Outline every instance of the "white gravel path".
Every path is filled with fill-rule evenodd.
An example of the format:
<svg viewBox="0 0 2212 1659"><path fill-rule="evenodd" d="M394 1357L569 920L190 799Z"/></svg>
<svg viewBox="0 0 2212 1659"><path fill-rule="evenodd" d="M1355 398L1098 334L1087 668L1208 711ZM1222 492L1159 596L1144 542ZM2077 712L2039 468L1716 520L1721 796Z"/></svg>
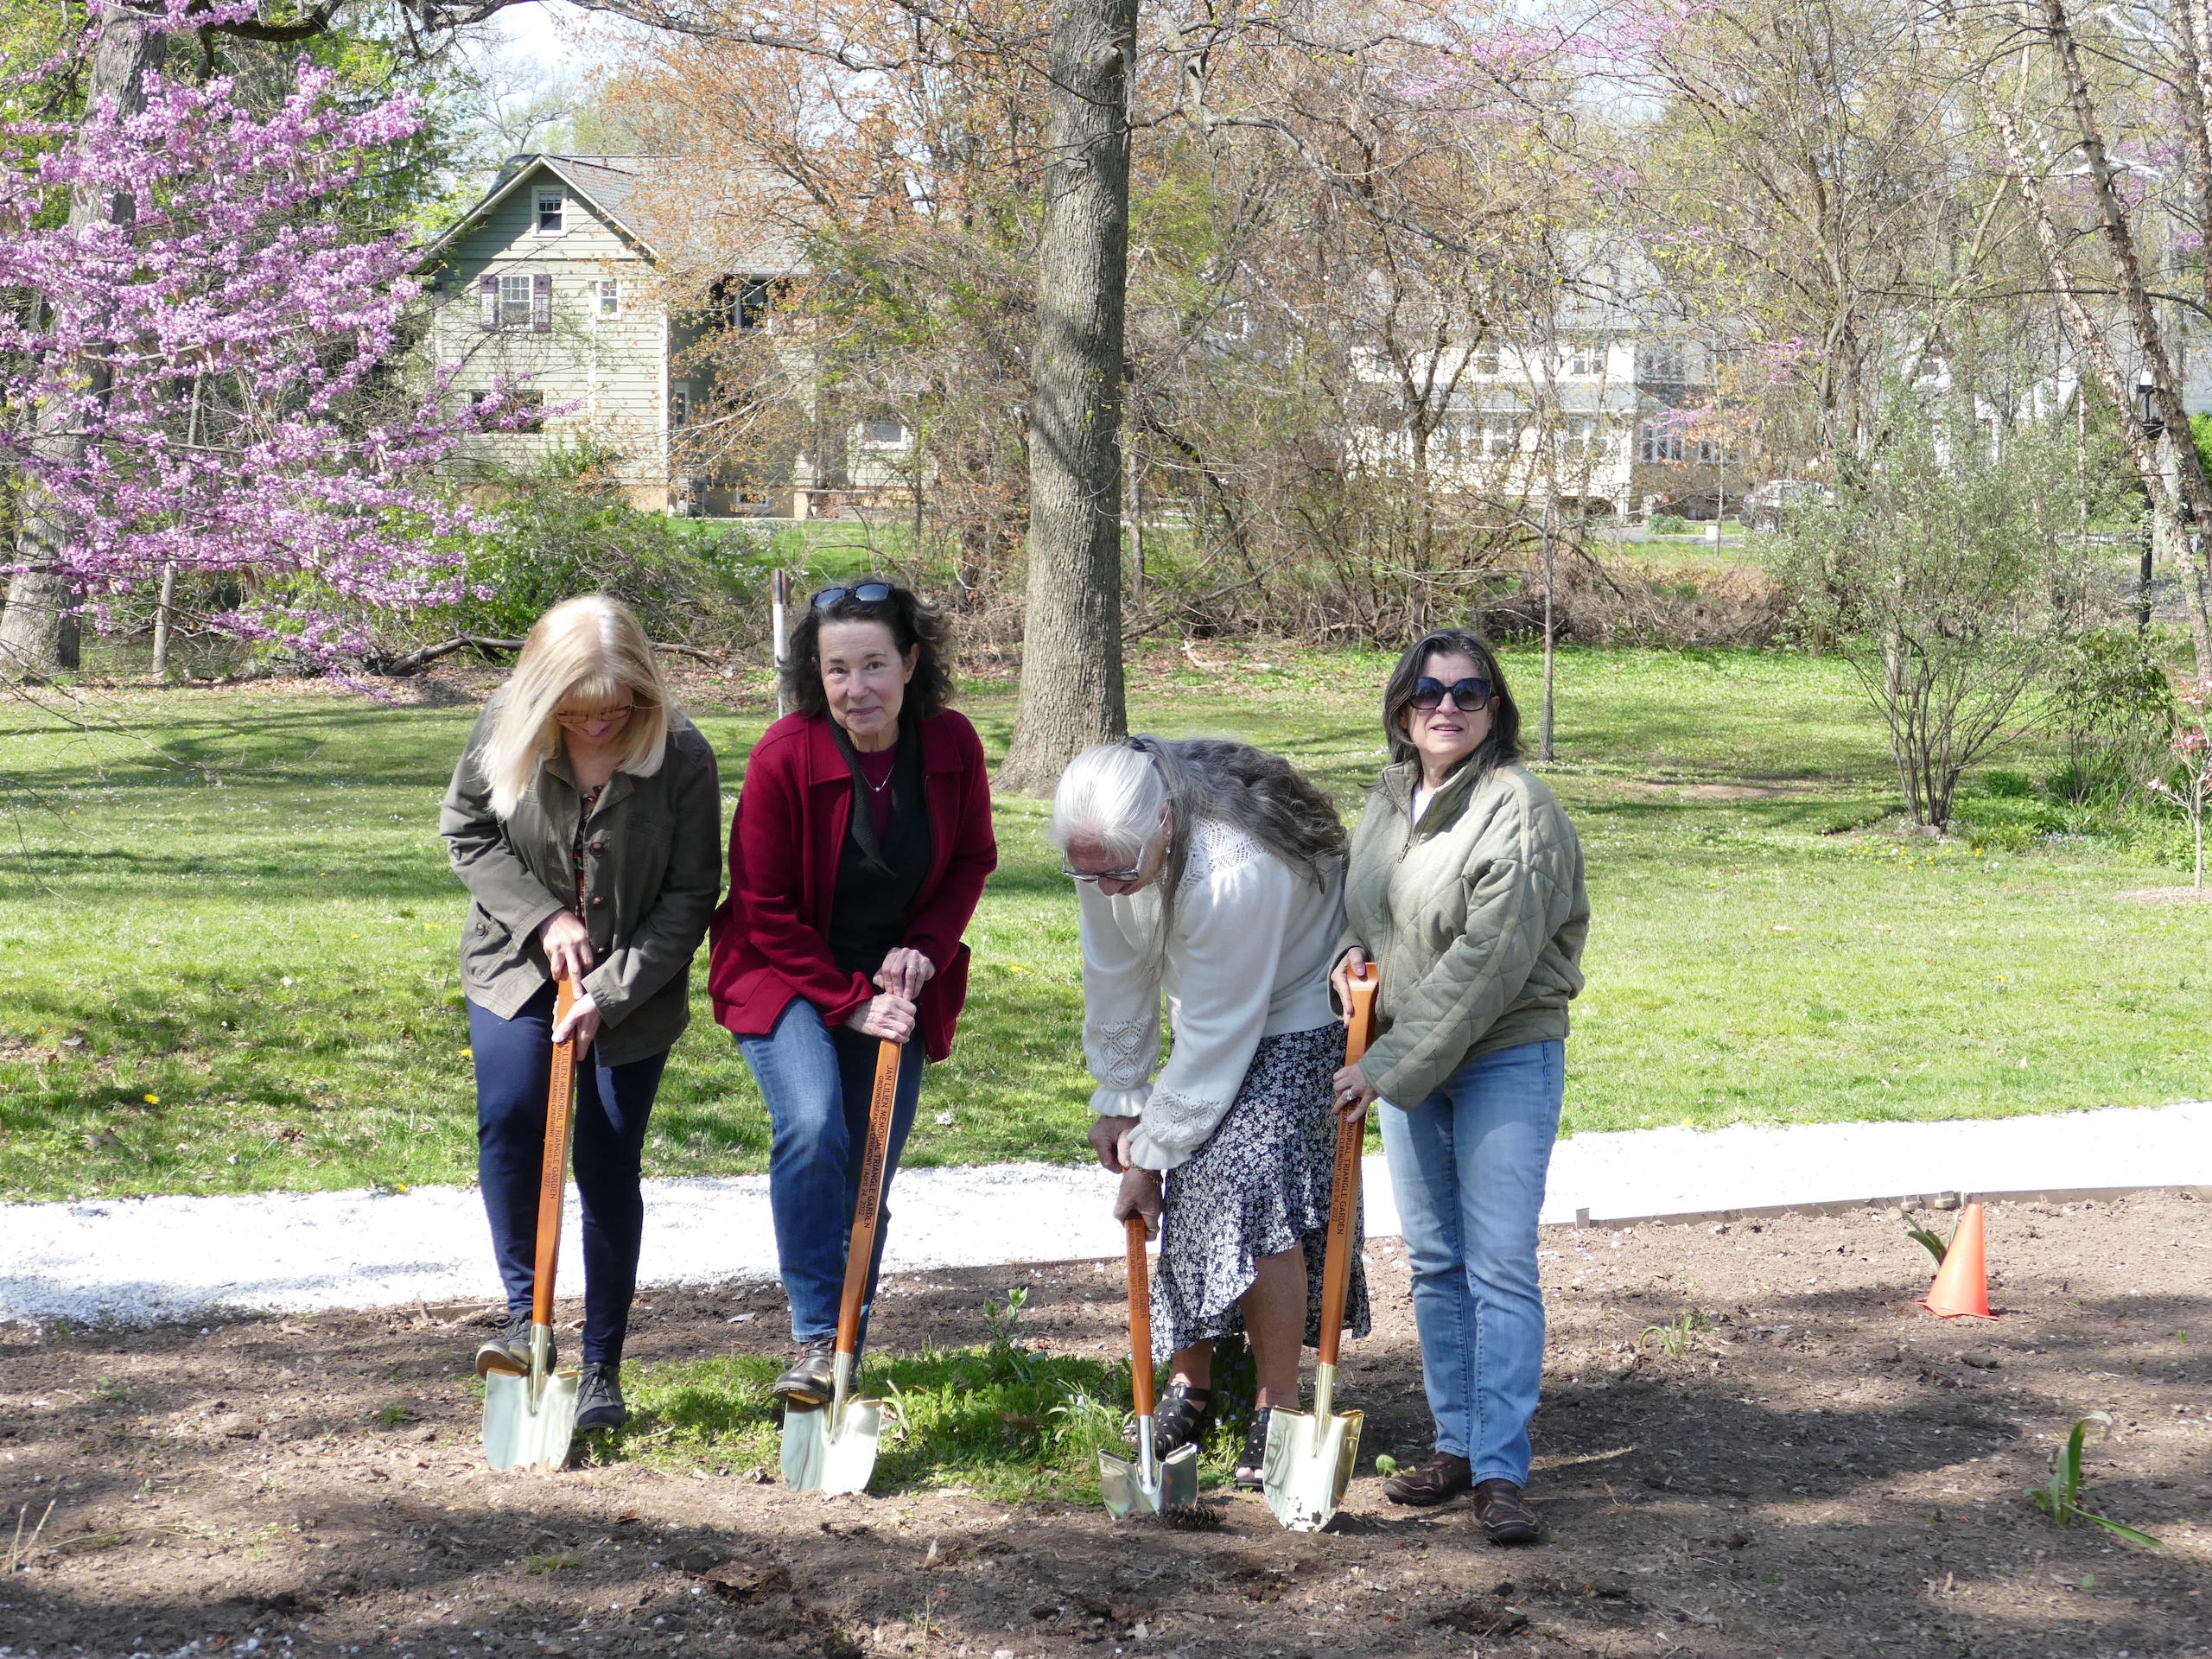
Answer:
<svg viewBox="0 0 2212 1659"><path fill-rule="evenodd" d="M147 1321L196 1318L226 1310L315 1311L498 1298L482 1214L474 1189L442 1187L406 1192L162 1198L0 1205L0 1320ZM2167 1107L1916 1123L1840 1123L1703 1132L1680 1128L1578 1135L1560 1142L1554 1159L1545 1221L1599 1221L1923 1194L2212 1185L2212 1101ZM1109 1211L1115 1179L1093 1167L1020 1164L903 1171L894 1184L887 1266L904 1271L1117 1255L1122 1237ZM773 1276L775 1258L764 1177L649 1181L643 1283L695 1284ZM1368 1231L1380 1237L1400 1229L1380 1158L1367 1160ZM561 1273L568 1289L582 1287L572 1202Z"/></svg>

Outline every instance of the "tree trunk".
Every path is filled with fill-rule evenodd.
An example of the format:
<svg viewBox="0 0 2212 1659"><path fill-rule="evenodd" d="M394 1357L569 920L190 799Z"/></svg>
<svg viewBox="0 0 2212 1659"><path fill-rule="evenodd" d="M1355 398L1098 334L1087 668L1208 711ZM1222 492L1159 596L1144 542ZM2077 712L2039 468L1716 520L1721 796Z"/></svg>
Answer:
<svg viewBox="0 0 2212 1659"><path fill-rule="evenodd" d="M1135 45L1137 0L1061 0L1052 30L1048 165L1030 415L1030 521L1021 690L1001 787L1039 794L1048 792L1075 753L1126 734L1121 627L1121 409L1129 184L1128 72Z"/></svg>
<svg viewBox="0 0 2212 1659"><path fill-rule="evenodd" d="M26 567L10 580L5 611L0 613L0 677L44 676L64 665L64 624L73 603L70 585L60 570L66 531L35 480L26 479L18 514L15 562ZM135 113L143 107L145 77L161 64L168 35L141 15L103 8L90 65L87 106L111 100L120 112ZM85 441L72 430L68 411L48 404L33 411L32 451L43 461L63 468L82 461ZM73 192L67 221L73 226L126 222L133 214L133 199L128 194L106 196L80 188ZM106 365L94 359L80 365L85 378L96 390L104 389L109 378Z"/></svg>

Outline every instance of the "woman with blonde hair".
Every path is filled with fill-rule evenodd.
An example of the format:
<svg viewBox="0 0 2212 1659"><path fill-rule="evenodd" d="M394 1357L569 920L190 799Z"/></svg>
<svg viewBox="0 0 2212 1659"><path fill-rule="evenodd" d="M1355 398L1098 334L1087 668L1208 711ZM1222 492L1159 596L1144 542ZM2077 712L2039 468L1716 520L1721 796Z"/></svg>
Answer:
<svg viewBox="0 0 2212 1659"><path fill-rule="evenodd" d="M480 1183L510 1314L505 1329L478 1351L477 1370L527 1371L538 1195L552 1044L574 1038L588 1048L576 1075L573 1163L581 1205L586 1286L578 1427L618 1427L627 1417L618 1379L642 1235L641 1156L649 1116L669 1050L689 1020L688 972L721 891L720 790L713 749L677 706L639 624L618 601L588 594L556 605L532 626L512 675L486 703L455 770L439 820L454 868L473 898L462 938L462 971L477 1082ZM574 980L578 999L557 1026L552 1014L558 979Z"/></svg>

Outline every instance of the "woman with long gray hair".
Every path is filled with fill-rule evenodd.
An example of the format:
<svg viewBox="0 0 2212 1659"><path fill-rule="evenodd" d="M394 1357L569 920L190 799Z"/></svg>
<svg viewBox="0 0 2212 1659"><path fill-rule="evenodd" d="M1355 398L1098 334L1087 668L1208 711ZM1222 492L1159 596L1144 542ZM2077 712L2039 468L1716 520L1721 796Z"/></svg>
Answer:
<svg viewBox="0 0 2212 1659"><path fill-rule="evenodd" d="M1077 755L1058 783L1050 831L1079 891L1087 1065L1097 1081L1090 1141L1105 1167L1123 1175L1115 1215L1141 1214L1160 1230L1161 1259L1152 1285L1155 1357L1169 1357L1173 1374L1154 1423L1161 1455L1197 1439L1208 1416L1214 1340L1241 1330L1249 1335L1258 1376L1257 1409L1235 1474L1238 1485L1259 1487L1270 1408L1297 1406L1300 1344L1317 1343L1335 1129L1330 1079L1344 1056L1344 1030L1331 1011L1327 972L1341 918L1345 833L1330 800L1283 760L1239 742L1137 737ZM1347 1325L1363 1336L1370 1322L1356 1223ZM1169 1058L1159 1064L1163 994L1174 1039Z"/></svg>

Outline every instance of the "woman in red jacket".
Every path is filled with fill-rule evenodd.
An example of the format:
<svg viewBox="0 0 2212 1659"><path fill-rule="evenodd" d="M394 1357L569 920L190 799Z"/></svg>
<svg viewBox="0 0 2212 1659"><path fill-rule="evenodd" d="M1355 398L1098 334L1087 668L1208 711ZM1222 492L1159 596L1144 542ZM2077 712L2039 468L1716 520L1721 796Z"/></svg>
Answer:
<svg viewBox="0 0 2212 1659"><path fill-rule="evenodd" d="M856 1204L876 1053L881 1039L906 1044L884 1178L888 1187L915 1115L924 1061L945 1058L964 998L969 950L960 940L997 858L982 747L970 722L945 705L951 690L938 617L907 589L870 579L817 592L792 632L785 671L785 696L795 711L766 731L749 758L730 840L730 892L714 924L709 984L716 1020L735 1034L770 1112L772 1210L798 1353L773 1390L802 1407L830 1401L834 1339L849 1230Z"/></svg>

